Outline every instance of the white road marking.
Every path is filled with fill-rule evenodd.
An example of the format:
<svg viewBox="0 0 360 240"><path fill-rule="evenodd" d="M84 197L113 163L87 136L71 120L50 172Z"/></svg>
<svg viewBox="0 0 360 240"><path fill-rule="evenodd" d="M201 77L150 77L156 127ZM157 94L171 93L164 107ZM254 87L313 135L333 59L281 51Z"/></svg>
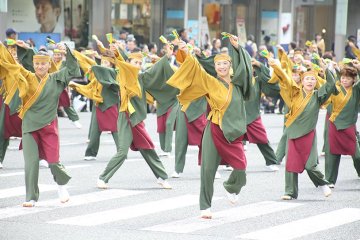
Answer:
<svg viewBox="0 0 360 240"><path fill-rule="evenodd" d="M25 195L25 186L21 186L23 187L17 187L5 189L0 190L0 199L12 197ZM39 191L41 192L54 191L58 189L57 185L51 185L39 184Z"/></svg>
<svg viewBox="0 0 360 240"><path fill-rule="evenodd" d="M19 176L24 175L24 171L20 171L22 172L17 172L1 174L0 173L0 177L4 177ZM75 165L65 166L65 169L73 169L80 168L89 167L92 165L79 164L81 165ZM40 168L40 170L43 170L48 168Z"/></svg>
<svg viewBox="0 0 360 240"><path fill-rule="evenodd" d="M172 210L179 208L185 207L198 204L198 195L182 195L182 196L154 201L141 204L124 207L90 214L61 219L54 221L48 222L55 224L73 225L84 226L93 226L117 221L139 217L155 213Z"/></svg>
<svg viewBox="0 0 360 240"><path fill-rule="evenodd" d="M112 190L101 191L79 195L71 196L69 202L65 203L64 204L60 203L59 199L51 199L46 201L42 201L38 202L34 208L25 208L21 206L17 206L0 209L0 219L8 218L13 217L42 212L56 209L61 208L70 207L88 204L103 201L125 197L145 193L145 191L126 190L116 189L110 189Z"/></svg>
<svg viewBox="0 0 360 240"><path fill-rule="evenodd" d="M356 208L345 208L333 211L298 220L272 227L238 236L239 238L248 239L264 240L267 239L288 240L301 237L307 235L339 226L360 220L360 209Z"/></svg>
<svg viewBox="0 0 360 240"><path fill-rule="evenodd" d="M267 214L271 213L285 210L300 206L303 204L295 203L288 203L268 201L261 202L232 208L227 210L212 213L214 218L210 220L206 219L201 219L200 216L185 219L157 225L150 227L144 228L143 230L164 232L181 233L188 233L213 227L216 227L221 225L239 221L250 218L256 217Z"/></svg>

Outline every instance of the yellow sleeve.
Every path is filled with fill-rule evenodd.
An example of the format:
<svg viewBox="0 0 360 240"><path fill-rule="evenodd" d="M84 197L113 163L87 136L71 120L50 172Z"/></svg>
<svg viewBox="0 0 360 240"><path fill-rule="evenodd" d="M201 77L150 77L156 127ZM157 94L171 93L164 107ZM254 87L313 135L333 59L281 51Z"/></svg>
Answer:
<svg viewBox="0 0 360 240"><path fill-rule="evenodd" d="M77 59L80 66L80 67L84 73L87 73L92 66L97 65L95 61L81 53L75 50L72 52L75 58Z"/></svg>
<svg viewBox="0 0 360 240"><path fill-rule="evenodd" d="M102 103L103 101L103 99L101 95L102 87L102 86L97 80L93 80L95 81L92 81L88 84L87 85L83 85L71 82L69 85L69 87L70 87L79 93L90 99L94 100L97 103Z"/></svg>
<svg viewBox="0 0 360 240"><path fill-rule="evenodd" d="M30 75L34 75L34 74L24 68L19 64L18 64L3 44L0 44L0 58L1 62L0 67L0 80L2 80L6 92L6 89L10 89L14 82L16 82L18 86L17 86L19 90L19 95L21 98L25 96L29 88L28 80L27 80Z"/></svg>
<svg viewBox="0 0 360 240"><path fill-rule="evenodd" d="M293 63L289 58L285 51L281 49L279 49L279 58L281 65L282 69L284 69L286 73L290 75L292 73Z"/></svg>
<svg viewBox="0 0 360 240"><path fill-rule="evenodd" d="M286 105L291 106L291 100L293 93L293 87L298 88L294 82L293 81L280 66L276 65L273 65L274 73L277 77L279 80L280 94L286 104Z"/></svg>
<svg viewBox="0 0 360 240"><path fill-rule="evenodd" d="M351 48L353 52L356 56L359 61L360 59L360 49L356 48L357 47L353 47Z"/></svg>
<svg viewBox="0 0 360 240"><path fill-rule="evenodd" d="M138 76L140 69L126 62L116 59L115 61L115 65L119 70L118 74L117 75L117 79L120 85L120 87L123 87L126 91L127 96L128 94L129 99L135 96L142 97L141 88L138 80Z"/></svg>
<svg viewBox="0 0 360 240"><path fill-rule="evenodd" d="M317 80L315 88L318 89L327 82L326 81L326 80L322 78L319 76L317 76Z"/></svg>
<svg viewBox="0 0 360 240"><path fill-rule="evenodd" d="M146 94L146 100L148 104L154 105L155 99L154 100L153 96L151 96L147 91Z"/></svg>
<svg viewBox="0 0 360 240"><path fill-rule="evenodd" d="M184 107L184 112L187 106L189 106L191 102L205 95L219 94L219 90L225 87L217 79L206 73L197 60L191 55L187 55L184 60L180 67L167 82L169 85L179 89L180 93L178 96L179 101ZM180 57L184 57L183 53Z"/></svg>

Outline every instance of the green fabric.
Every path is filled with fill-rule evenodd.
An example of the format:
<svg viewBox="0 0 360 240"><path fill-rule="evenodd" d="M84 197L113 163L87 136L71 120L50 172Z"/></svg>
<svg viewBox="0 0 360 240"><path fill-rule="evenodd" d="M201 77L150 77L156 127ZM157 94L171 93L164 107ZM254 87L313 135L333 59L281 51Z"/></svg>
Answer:
<svg viewBox="0 0 360 240"><path fill-rule="evenodd" d="M2 163L5 157L6 151L9 144L9 139L4 139L5 122L5 105L6 104L2 103L2 107L0 109L0 163ZM1 99L0 99L1 102L3 100Z"/></svg>
<svg viewBox="0 0 360 240"><path fill-rule="evenodd" d="M357 83L360 81L356 81L358 82L353 86L352 95L349 100L340 113L336 118L334 122L335 125L338 130L346 129L352 125L356 124L358 116L359 107L360 95L360 85ZM328 109L328 112L331 116L332 109L332 105L330 105ZM342 92L346 90L341 86Z"/></svg>
<svg viewBox="0 0 360 240"><path fill-rule="evenodd" d="M192 102L187 109L185 113L188 120L188 122L192 122L197 119L203 114L206 113L207 109L207 102L205 97L202 97Z"/></svg>
<svg viewBox="0 0 360 240"><path fill-rule="evenodd" d="M79 67L75 58L68 48L66 64L66 67L50 75L43 89L38 98L28 111L25 114L22 123L22 129L23 133L33 132L43 127L51 122L56 118L57 114L57 110L59 97L61 93L68 84L72 78L81 76Z"/></svg>
<svg viewBox="0 0 360 240"><path fill-rule="evenodd" d="M287 138L287 134L284 129L282 136L279 142L276 150L276 154L277 164L280 164L285 156L286 154Z"/></svg>
<svg viewBox="0 0 360 240"><path fill-rule="evenodd" d="M118 82L116 78L117 73L115 69L101 66L92 66L92 70L94 73L96 78L103 88L102 89L101 95L103 98L103 103L98 104L99 109L103 112L104 111L110 107L114 105L119 105L120 101L119 90L120 92L120 87Z"/></svg>
<svg viewBox="0 0 360 240"><path fill-rule="evenodd" d="M246 174L245 170L236 170L234 169L231 173L227 181L224 182L223 185L227 192L232 193L239 194L242 187L246 185Z"/></svg>
<svg viewBox="0 0 360 240"><path fill-rule="evenodd" d="M24 147L23 152L25 163L25 174L26 196L26 201L32 200L37 201L39 197L38 179L39 177L39 155L38 146L31 133L23 133L22 142ZM65 185L69 181L71 177L67 174L63 166L59 163L55 164L50 164L49 166L53 175L55 182L59 185Z"/></svg>
<svg viewBox="0 0 360 240"><path fill-rule="evenodd" d="M172 76L174 72L170 65L166 56L164 56L155 64L150 68L144 72L139 75L139 79L143 84L143 86L146 90L157 102L157 116L161 116L167 112L169 108L173 105L178 101L176 97L179 93L178 89L170 86L165 82Z"/></svg>
<svg viewBox="0 0 360 240"><path fill-rule="evenodd" d="M328 130L329 126L329 121L326 121L325 127L324 130L324 141L325 163L325 178L328 182L332 184L336 184L338 173L340 163L341 155L337 155L333 154L330 153L329 138L329 134ZM353 160L354 167L356 171L358 176L360 177L360 148L358 140L358 136L357 135L356 148L355 155L351 156Z"/></svg>
<svg viewBox="0 0 360 240"><path fill-rule="evenodd" d="M233 141L246 133L246 113L244 100L243 95L240 88L234 85L231 102L225 112L223 117L221 127L225 137L229 142Z"/></svg>
<svg viewBox="0 0 360 240"><path fill-rule="evenodd" d="M188 144L188 131L186 123L185 114L184 112L183 112L179 109L177 113L176 124L175 146L175 172L180 173L182 173L184 169Z"/></svg>
<svg viewBox="0 0 360 240"><path fill-rule="evenodd" d="M107 165L105 169L98 178L107 183L109 180L121 166L127 157L128 152L133 139L131 127L127 120L125 112L120 112L118 120L118 131L119 147L117 152L112 158ZM166 173L165 169L154 149L145 150L140 148L140 152L151 169L154 174L156 178L167 179L168 177Z"/></svg>
<svg viewBox="0 0 360 240"><path fill-rule="evenodd" d="M288 137L289 139L293 139L298 138L305 135L311 131L316 128L317 121L320 108L322 104L326 102L326 101L336 89L335 84L334 77L328 69L326 72L327 78L326 76L327 82L322 86L321 86L319 90L315 90L312 96L304 110L296 119L287 129ZM302 90L303 95L305 96L305 94Z"/></svg>
<svg viewBox="0 0 360 240"><path fill-rule="evenodd" d="M250 92L251 90L251 99L245 101L246 116L247 124L248 125L258 118L260 115L260 109L261 93L263 92L268 96L273 97L279 94L280 90L278 84L269 84L268 81L270 78L270 73L269 69L262 64L261 63L261 67L255 67L255 74L256 72L255 82L251 87Z"/></svg>
<svg viewBox="0 0 360 240"><path fill-rule="evenodd" d="M221 161L221 158L214 144L212 137L210 126L210 122L209 121L204 131L202 142L202 149L201 176L200 199L200 210L210 209L214 190L214 181L216 172ZM245 186L246 182L246 177L245 170L233 170L228 179L224 184L225 189L229 192L238 194L243 186Z"/></svg>
<svg viewBox="0 0 360 240"><path fill-rule="evenodd" d="M21 98L19 96L19 90L17 89L8 106L9 106L10 111L10 115L16 114L18 110L21 105Z"/></svg>
<svg viewBox="0 0 360 240"><path fill-rule="evenodd" d="M168 117L166 122L165 133L159 135L160 142L162 150L166 152L171 152L172 150L172 144L173 134L175 126L177 123L177 117L180 111L180 105L178 101L176 101L172 107L171 105L171 110Z"/></svg>
<svg viewBox="0 0 360 240"><path fill-rule="evenodd" d="M18 59L21 64L25 69L34 73L35 71L33 65L33 57L35 54L34 50L32 49L27 49L17 46L17 51Z"/></svg>
<svg viewBox="0 0 360 240"><path fill-rule="evenodd" d="M217 76L217 74L215 70L214 59L215 55L208 57L204 57L202 56L200 57L196 55L196 57L198 61L202 66L207 73L216 78Z"/></svg>
<svg viewBox="0 0 360 240"><path fill-rule="evenodd" d="M245 100L248 100L251 96L251 87L253 72L251 62L251 58L247 51L243 48L240 45L238 49L237 49L230 45L229 50L229 55L231 56L232 62L232 66L234 70L234 74L231 81L235 86L239 86L241 89L242 94Z"/></svg>
<svg viewBox="0 0 360 240"><path fill-rule="evenodd" d="M272 148L269 143L265 143L267 144L257 144L257 145L265 160L267 166L277 164L278 162L275 154L273 149Z"/></svg>
<svg viewBox="0 0 360 240"><path fill-rule="evenodd" d="M74 122L74 121L78 121L79 119L79 117L77 113L73 107L71 106L69 107L64 107L64 110L68 116L69 119Z"/></svg>
<svg viewBox="0 0 360 240"><path fill-rule="evenodd" d="M317 164L318 164L317 144L316 135L315 135L310 154L309 158L305 166L305 169L310 179L316 187L325 185L329 184L329 182L325 180L324 176L318 168ZM298 196L298 173L296 173L285 171L285 195L288 195L296 199Z"/></svg>
<svg viewBox="0 0 360 240"><path fill-rule="evenodd" d="M85 156L91 156L95 157L97 156L100 144L100 137L102 132L99 130L96 115L96 110L94 106L92 113L91 114L91 120L89 130L89 137L88 135L89 141L85 154ZM119 148L119 144L118 133L116 132L111 132L112 136L114 140L117 151Z"/></svg>

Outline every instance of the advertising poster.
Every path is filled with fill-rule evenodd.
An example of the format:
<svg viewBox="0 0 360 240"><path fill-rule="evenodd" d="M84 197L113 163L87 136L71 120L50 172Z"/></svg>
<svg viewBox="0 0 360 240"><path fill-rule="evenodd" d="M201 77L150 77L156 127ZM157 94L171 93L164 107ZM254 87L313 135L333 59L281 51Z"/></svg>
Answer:
<svg viewBox="0 0 360 240"><path fill-rule="evenodd" d="M32 1L16 0L8 1L8 15L7 26L14 28L18 32L27 32L50 33L57 33L64 34L64 23L63 4L63 0L52 1L48 0L36 0Z"/></svg>
<svg viewBox="0 0 360 240"><path fill-rule="evenodd" d="M247 40L246 30L245 25L245 19L243 18L239 18L239 16L236 20L236 22L237 34L239 38L239 42L240 42L242 46L245 46L245 44Z"/></svg>

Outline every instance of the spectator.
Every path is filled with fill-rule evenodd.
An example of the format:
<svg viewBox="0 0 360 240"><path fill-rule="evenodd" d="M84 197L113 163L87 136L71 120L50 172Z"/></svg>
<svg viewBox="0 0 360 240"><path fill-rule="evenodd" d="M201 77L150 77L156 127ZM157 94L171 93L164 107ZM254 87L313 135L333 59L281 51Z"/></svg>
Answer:
<svg viewBox="0 0 360 240"><path fill-rule="evenodd" d="M12 28L8 28L6 31L6 37L7 39L11 39L16 40L17 38L17 32Z"/></svg>
<svg viewBox="0 0 360 240"><path fill-rule="evenodd" d="M265 36L263 40L264 40L264 46L265 44L267 51L268 49L268 52L272 54L273 57L274 55L274 51L273 47L270 43L271 40L270 36Z"/></svg>
<svg viewBox="0 0 360 240"><path fill-rule="evenodd" d="M220 53L221 49L221 43L220 39L216 39L216 37L213 41L212 45L213 45L212 51L212 55L215 55Z"/></svg>
<svg viewBox="0 0 360 240"><path fill-rule="evenodd" d="M324 38L323 40L321 33L320 35L319 33L315 35L315 41L317 48L320 50L319 53L321 57L325 52L325 45Z"/></svg>
<svg viewBox="0 0 360 240"><path fill-rule="evenodd" d="M356 37L352 35L348 37L348 42L345 48L345 57L348 58L352 59L356 59L356 55L353 52L350 45L349 44L350 42L353 43L356 48L358 48L357 44L356 43Z"/></svg>
<svg viewBox="0 0 360 240"><path fill-rule="evenodd" d="M136 41L135 38L132 38L128 40L127 43L126 47L126 51L130 53L134 51L137 47Z"/></svg>
<svg viewBox="0 0 360 240"><path fill-rule="evenodd" d="M120 29L119 36L119 40L121 40L126 41L126 40L128 36L128 32L122 29L121 31Z"/></svg>
<svg viewBox="0 0 360 240"><path fill-rule="evenodd" d="M247 39L247 41L245 45L245 48L246 50L252 58L256 57L258 49L257 50L257 46L255 42L255 37L253 35L249 35Z"/></svg>
<svg viewBox="0 0 360 240"><path fill-rule="evenodd" d="M188 36L187 32L185 28L181 28L183 29L180 29L178 33L181 40L182 40L187 43L189 42Z"/></svg>

